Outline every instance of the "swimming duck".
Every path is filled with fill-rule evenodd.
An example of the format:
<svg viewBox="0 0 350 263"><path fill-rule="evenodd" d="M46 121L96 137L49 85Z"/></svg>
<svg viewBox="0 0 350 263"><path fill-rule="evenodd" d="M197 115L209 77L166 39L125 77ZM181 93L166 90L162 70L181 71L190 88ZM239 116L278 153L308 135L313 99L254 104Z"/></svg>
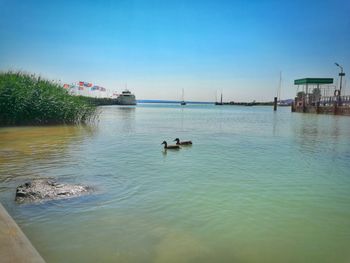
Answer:
<svg viewBox="0 0 350 263"><path fill-rule="evenodd" d="M166 141L163 141L161 145L165 144L164 145L164 149L175 149L173 150L177 149L180 149L180 146L178 145L168 145Z"/></svg>
<svg viewBox="0 0 350 263"><path fill-rule="evenodd" d="M176 141L176 145L192 145L192 141L182 141L181 143L179 138L177 138L173 141Z"/></svg>

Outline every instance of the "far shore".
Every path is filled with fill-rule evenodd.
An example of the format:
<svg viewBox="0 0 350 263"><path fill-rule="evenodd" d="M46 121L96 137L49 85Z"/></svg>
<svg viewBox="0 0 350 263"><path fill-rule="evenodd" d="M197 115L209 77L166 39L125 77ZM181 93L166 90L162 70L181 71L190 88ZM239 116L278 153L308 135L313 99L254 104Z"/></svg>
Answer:
<svg viewBox="0 0 350 263"><path fill-rule="evenodd" d="M232 102L224 102L221 104L219 103L218 105L227 105L246 106L273 106L273 101L265 102L255 102L257 101L249 102L234 102L230 101ZM137 103L161 103L176 104L180 104L181 102L182 101L164 100L137 100ZM217 103L215 102L210 102L190 101L184 101L188 104L199 104L214 105Z"/></svg>

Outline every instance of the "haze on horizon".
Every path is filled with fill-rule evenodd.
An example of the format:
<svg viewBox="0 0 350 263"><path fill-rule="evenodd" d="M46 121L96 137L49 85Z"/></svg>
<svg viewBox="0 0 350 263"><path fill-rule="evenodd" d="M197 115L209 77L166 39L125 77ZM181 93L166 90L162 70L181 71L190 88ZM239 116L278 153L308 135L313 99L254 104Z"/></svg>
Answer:
<svg viewBox="0 0 350 263"><path fill-rule="evenodd" d="M275 0L257 1L183 1L138 0L132 1L50 1L36 0L30 1L8 0L0 0L0 71L21 70L37 74L66 83L88 81L112 90L122 91L127 83L129 89L136 94L138 99L158 99L175 100L179 99L184 88L186 100L201 101L214 101L216 93L223 91L225 101L270 101L276 95L279 79L279 71L283 73L282 90L282 99L295 97L294 79L306 77L333 77L337 83L338 68L333 63L337 62L343 66L348 78L350 70L350 2L346 0L302 1L279 1ZM350 94L350 82L344 92Z"/></svg>

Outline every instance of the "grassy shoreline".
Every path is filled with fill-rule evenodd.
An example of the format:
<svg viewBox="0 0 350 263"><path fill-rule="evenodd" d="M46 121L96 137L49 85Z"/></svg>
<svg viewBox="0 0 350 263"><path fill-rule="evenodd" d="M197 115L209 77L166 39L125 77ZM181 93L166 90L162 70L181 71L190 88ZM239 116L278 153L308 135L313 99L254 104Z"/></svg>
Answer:
<svg viewBox="0 0 350 263"><path fill-rule="evenodd" d="M25 125L67 124L71 124L86 123L96 117L96 105L86 98L77 96L72 96L57 83L30 74L19 72L0 72L0 126Z"/></svg>

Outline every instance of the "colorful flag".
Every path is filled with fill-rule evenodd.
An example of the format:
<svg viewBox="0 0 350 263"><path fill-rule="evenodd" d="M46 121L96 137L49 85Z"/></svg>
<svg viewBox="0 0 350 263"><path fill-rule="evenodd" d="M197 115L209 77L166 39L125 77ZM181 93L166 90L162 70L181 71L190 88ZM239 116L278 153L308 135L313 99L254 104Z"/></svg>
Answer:
<svg viewBox="0 0 350 263"><path fill-rule="evenodd" d="M63 87L64 89L68 89L69 88L69 84L64 84Z"/></svg>
<svg viewBox="0 0 350 263"><path fill-rule="evenodd" d="M83 81L79 81L79 86L83 86L84 84L84 82Z"/></svg>

